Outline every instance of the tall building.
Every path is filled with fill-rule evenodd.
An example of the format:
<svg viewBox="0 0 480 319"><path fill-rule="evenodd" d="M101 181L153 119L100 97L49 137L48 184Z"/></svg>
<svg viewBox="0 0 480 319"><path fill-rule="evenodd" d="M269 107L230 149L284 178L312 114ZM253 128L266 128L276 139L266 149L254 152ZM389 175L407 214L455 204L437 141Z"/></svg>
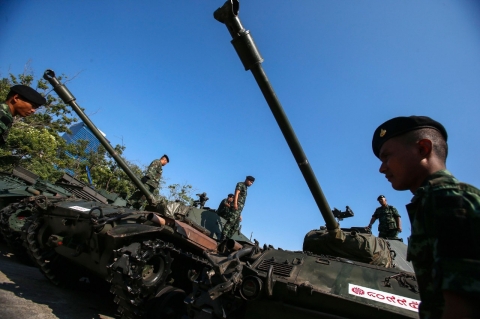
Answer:
<svg viewBox="0 0 480 319"><path fill-rule="evenodd" d="M70 134L66 133L61 137L65 139L68 144L74 143L78 140L85 140L89 142L85 150L87 152L96 151L100 145L99 141L91 131L83 122L79 122L79 123L72 125L70 129L72 133ZM99 130L102 135L105 137L107 136Z"/></svg>
<svg viewBox="0 0 480 319"><path fill-rule="evenodd" d="M74 143L78 140L84 140L89 142L85 149L86 152L95 152L101 144L99 140L95 136L89 128L82 122L73 125L69 128L72 133L68 134L66 133L62 135L62 138L66 140L67 144ZM74 170L69 169L65 169L65 172L71 175L71 176L75 176ZM90 176L90 172L87 165L87 173L90 184L93 184ZM106 138L106 134L99 130L102 135ZM70 157L74 157L71 154L67 153ZM84 159L80 158L79 160L81 161Z"/></svg>

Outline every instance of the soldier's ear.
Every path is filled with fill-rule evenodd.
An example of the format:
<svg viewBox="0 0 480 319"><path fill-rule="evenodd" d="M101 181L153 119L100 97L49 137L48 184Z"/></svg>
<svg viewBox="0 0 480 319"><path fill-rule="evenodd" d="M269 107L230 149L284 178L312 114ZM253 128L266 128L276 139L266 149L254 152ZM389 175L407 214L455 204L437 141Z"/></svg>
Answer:
<svg viewBox="0 0 480 319"><path fill-rule="evenodd" d="M420 155L425 158L426 157L430 156L430 155L432 152L433 148L433 144L431 140L429 139L421 139L421 140L417 142L417 147Z"/></svg>
<svg viewBox="0 0 480 319"><path fill-rule="evenodd" d="M14 94L6 101L8 101L13 104L17 102L20 99L20 95L18 94Z"/></svg>

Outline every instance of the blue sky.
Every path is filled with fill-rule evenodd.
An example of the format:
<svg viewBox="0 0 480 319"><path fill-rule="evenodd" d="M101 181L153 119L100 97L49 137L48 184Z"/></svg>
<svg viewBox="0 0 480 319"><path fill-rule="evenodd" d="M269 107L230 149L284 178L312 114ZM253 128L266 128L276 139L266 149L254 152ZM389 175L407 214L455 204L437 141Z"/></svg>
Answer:
<svg viewBox="0 0 480 319"><path fill-rule="evenodd" d="M125 144L127 158L140 165L146 165L166 152L172 160L163 171L168 183L190 183L199 192L208 192L209 206L214 207L247 175L256 176L256 182L250 189L243 215L242 231L263 243L292 250L300 250L305 233L324 224L313 199L271 113L251 74L245 71L230 42L231 38L225 26L213 19L213 13L224 1L58 1L0 0L0 76L22 73L26 64L39 78L47 68L76 78L67 84L79 103L113 144ZM264 59L263 66L293 126L331 207L343 208L350 205L356 216L342 222L342 227L365 226L378 205L376 198L381 193L400 211L404 225L403 238L411 234L405 207L411 197L411 193L394 191L386 179L378 172L379 162L371 151L371 140L374 129L385 120L396 116L427 115L443 123L449 134L450 153L446 166L461 180L480 187L479 154L480 128L478 124L480 96L480 6L478 1L454 0L393 1L377 0L354 1L300 0L296 1L246 0L240 3L240 17L245 28L250 30Z"/></svg>

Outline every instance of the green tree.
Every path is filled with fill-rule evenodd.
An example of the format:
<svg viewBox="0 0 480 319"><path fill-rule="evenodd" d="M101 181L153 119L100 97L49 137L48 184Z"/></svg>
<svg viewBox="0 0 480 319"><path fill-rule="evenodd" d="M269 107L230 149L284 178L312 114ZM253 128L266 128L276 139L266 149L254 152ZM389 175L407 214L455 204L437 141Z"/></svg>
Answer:
<svg viewBox="0 0 480 319"><path fill-rule="evenodd" d="M86 171L86 166L88 166L90 171L93 182L95 187L104 189L111 192L131 194L135 191L136 187L125 172L118 165L112 156L107 152L103 146L100 146L96 152L91 152L87 154L76 172L77 178L87 181L88 179ZM123 160L133 173L139 178L143 177L142 169L137 165L122 157ZM116 145L114 148L117 154L121 156L126 147L124 146Z"/></svg>
<svg viewBox="0 0 480 319"><path fill-rule="evenodd" d="M42 178L48 180L53 181L62 175L62 169L69 167L74 159L66 155L66 151L77 156L78 148L67 144L60 134L69 132L68 127L78 120L67 106L58 98L49 93L46 81L42 79L35 82L32 73L27 71L17 76L11 74L7 77L0 79L0 101L5 100L11 86L18 84L31 86L44 95L47 101L46 105L38 110L33 114L25 118L15 117L9 135L6 145L0 149L0 157L16 160L2 161L0 165L0 170L10 170L13 164L22 166L34 172Z"/></svg>
<svg viewBox="0 0 480 319"><path fill-rule="evenodd" d="M9 74L9 76L0 78L0 102L5 100L11 86L21 84L33 87L45 97L47 101L46 105L40 108L33 114L25 118L15 117L6 144L0 151L0 171L10 171L15 165L20 165L35 173L43 179L54 182L61 177L66 169L74 172L75 178L88 183L86 167L89 168L94 186L111 192L132 194L136 188L127 175L118 165L102 145L95 152L85 152L89 141L79 140L69 144L60 136L66 133L71 134L69 127L79 120L69 106L56 96L51 94L51 90L45 79L35 80L33 74L28 64L23 74L17 75ZM170 200L178 200L188 205L192 204L193 200L191 196L192 186L187 184L173 184L168 186L168 196L157 195L161 197L166 197ZM134 174L140 178L143 176L145 167L141 167L122 157ZM125 150L125 146L117 145L113 148L121 156ZM66 76L56 76L61 82L65 83L71 80ZM160 182L161 187L165 185L163 178Z"/></svg>
<svg viewBox="0 0 480 319"><path fill-rule="evenodd" d="M50 94L48 83L42 79L35 81L31 71L27 69L24 73L17 76L11 74L7 77L0 78L0 101L5 100L11 86L18 84L27 85L33 87L45 97L47 101L46 105L37 110L34 114L24 118L15 117L5 147L0 149L0 156L7 160L0 161L0 170L7 171L11 170L14 165L20 165L30 170L44 179L53 182L64 174L65 169L72 171L77 179L88 182L86 167L90 169L94 186L118 193L124 192L131 193L136 188L128 177L118 166L102 146L95 152L85 152L88 141L79 140L69 144L60 136L66 133L71 134L69 127L78 120L71 108L55 95ZM141 176L143 170L136 165L126 161L134 173ZM119 155L125 150L124 146L116 145L115 149ZM59 76L58 79L65 83L69 79L65 76Z"/></svg>
<svg viewBox="0 0 480 319"><path fill-rule="evenodd" d="M166 198L171 201L177 201L181 202L186 205L192 205L194 200L192 197L192 192L194 191L193 186L185 183L183 184L172 184L168 185L168 189L169 193Z"/></svg>

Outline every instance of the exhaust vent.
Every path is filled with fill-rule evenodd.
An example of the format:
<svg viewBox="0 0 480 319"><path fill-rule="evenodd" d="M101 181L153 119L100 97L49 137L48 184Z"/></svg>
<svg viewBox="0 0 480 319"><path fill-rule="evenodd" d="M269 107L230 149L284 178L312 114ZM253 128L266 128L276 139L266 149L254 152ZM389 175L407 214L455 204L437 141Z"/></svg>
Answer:
<svg viewBox="0 0 480 319"><path fill-rule="evenodd" d="M285 277L289 277L293 269L293 265L279 263L271 260L263 260L257 267L257 269L262 271L267 272L271 264L273 267L273 273L277 275Z"/></svg>

